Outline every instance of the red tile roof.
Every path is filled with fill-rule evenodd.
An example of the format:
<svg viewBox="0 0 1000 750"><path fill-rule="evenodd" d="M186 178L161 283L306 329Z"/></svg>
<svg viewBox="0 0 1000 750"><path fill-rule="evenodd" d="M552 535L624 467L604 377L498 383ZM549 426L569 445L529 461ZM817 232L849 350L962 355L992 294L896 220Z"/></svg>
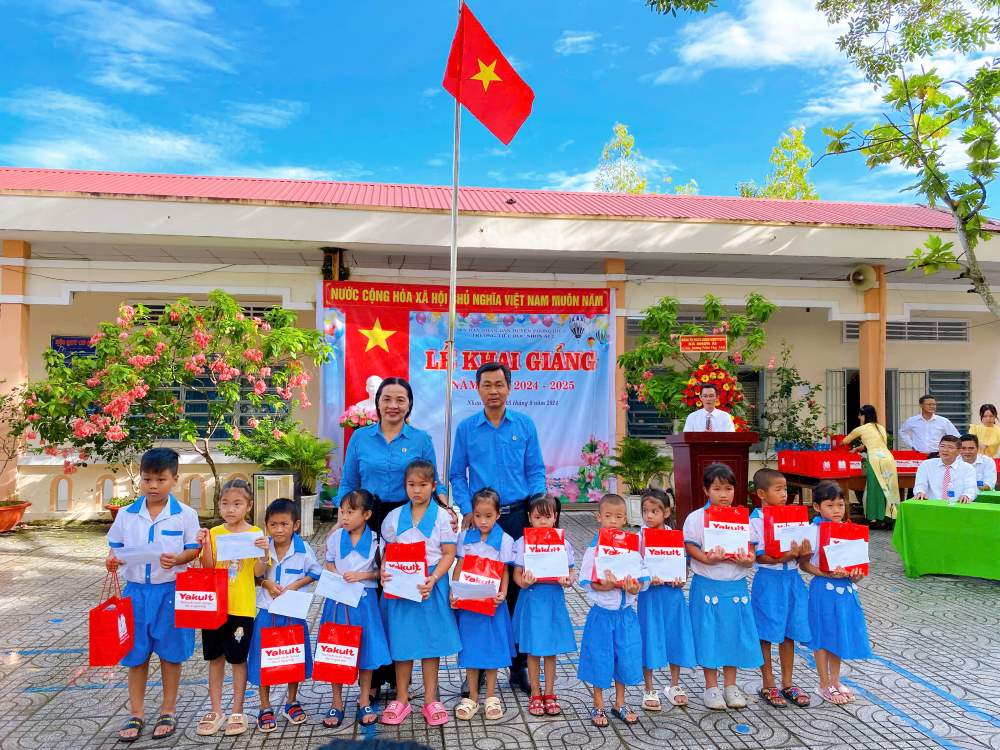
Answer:
<svg viewBox="0 0 1000 750"><path fill-rule="evenodd" d="M518 189L465 187L460 189L460 209L465 212L514 215L587 217L718 222L894 227L948 231L954 225L946 212L912 204L886 204L828 201L804 201L662 194L636 195ZM0 194L48 193L62 195L131 197L232 202L271 203L441 212L450 210L451 192L448 186L434 186L157 174L118 173L0 167Z"/></svg>

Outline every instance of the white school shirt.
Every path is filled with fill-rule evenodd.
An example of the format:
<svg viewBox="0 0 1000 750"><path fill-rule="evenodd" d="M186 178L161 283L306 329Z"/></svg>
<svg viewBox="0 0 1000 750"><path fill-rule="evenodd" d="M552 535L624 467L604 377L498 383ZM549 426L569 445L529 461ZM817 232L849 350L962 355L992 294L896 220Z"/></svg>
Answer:
<svg viewBox="0 0 1000 750"><path fill-rule="evenodd" d="M524 569L525 542L523 536L513 542L513 566ZM568 535L564 536L566 552L568 561L568 568L572 571L575 567L575 554Z"/></svg>
<svg viewBox="0 0 1000 750"><path fill-rule="evenodd" d="M983 482L990 488L995 489L997 485L997 470L995 460L991 457L981 454L977 454L976 459L971 465L974 469L976 473L977 487L977 495L979 491L978 482Z"/></svg>
<svg viewBox="0 0 1000 750"><path fill-rule="evenodd" d="M369 573L377 570L376 554L378 547L374 532L366 525L356 546L352 544L349 532L342 528L337 528L327 539L325 558L326 562L334 564L338 572L342 575L349 572ZM374 589L378 586L375 580L367 580L362 582L366 589Z"/></svg>
<svg viewBox="0 0 1000 750"><path fill-rule="evenodd" d="M705 432L707 418L709 413L703 408L688 415L685 421L683 432ZM713 432L735 432L735 426L730 415L726 412L716 408L711 412Z"/></svg>
<svg viewBox="0 0 1000 750"><path fill-rule="evenodd" d="M943 487L945 465L939 457L922 461L918 467L913 490L914 494L921 492L925 494L928 499L947 499L947 488ZM978 492L975 467L958 457L951 466L951 480L950 489L954 491L956 500L965 495L971 499L975 498Z"/></svg>
<svg viewBox="0 0 1000 750"><path fill-rule="evenodd" d="M899 429L899 434L914 450L925 453L937 452L941 438L946 435L953 435L958 437L962 434L951 421L941 415L935 414L928 420L924 419L921 413L907 419Z"/></svg>
<svg viewBox="0 0 1000 750"><path fill-rule="evenodd" d="M293 534L288 550L282 558L278 559L273 540L268 538L269 548L268 552L272 564L267 569L265 578L281 586L287 586L305 576L318 580L321 575L322 567L317 560L311 547L297 534ZM257 604L258 608L267 610L273 600L272 596L262 586L257 588Z"/></svg>
<svg viewBox="0 0 1000 750"><path fill-rule="evenodd" d="M482 540L480 531L476 528L471 528L462 534L459 539L456 556L459 560L467 555L471 555L503 562L506 566L514 561L514 540L496 523L488 534L486 540Z"/></svg>
<svg viewBox="0 0 1000 750"><path fill-rule="evenodd" d="M706 564L690 556L690 566L693 573L715 580L732 581L748 577L750 570L746 567L742 566L730 561L724 561L713 564ZM683 527L683 532L685 543L690 543L702 550L704 542L704 518L705 508L703 507L691 512L686 518Z"/></svg>
<svg viewBox="0 0 1000 750"><path fill-rule="evenodd" d="M750 515L750 522L751 542L755 545L757 558L765 555L764 524L762 509L759 508L754 510ZM775 570L797 570L799 567L797 559L794 558L787 562L772 564L766 564L755 560L755 568Z"/></svg>
<svg viewBox="0 0 1000 750"><path fill-rule="evenodd" d="M410 502L390 512L382 524L381 535L381 549L384 557L386 545L392 543L408 543L425 542L425 556L429 576L442 557L442 545L457 545L457 535L451 524L451 514L444 510L432 499L417 527L412 524L412 503Z"/></svg>
<svg viewBox="0 0 1000 750"><path fill-rule="evenodd" d="M119 511L107 535L109 547L115 549L147 545L155 542L161 544L167 554L181 554L184 550L199 549L197 540L200 524L197 512L170 495L166 504L154 520L150 516L144 496ZM188 565L180 565L168 570L161 567L158 562L147 564L135 563L123 566L126 582L153 584L174 582L177 573L186 569Z"/></svg>
<svg viewBox="0 0 1000 750"><path fill-rule="evenodd" d="M637 601L637 594L630 594L624 589L617 588L607 591L596 591L592 586L595 563L598 534L595 533L593 540L584 552L581 564L580 584L586 591L588 599L595 605L610 610L618 610L630 607ZM638 579L641 591L647 590L650 585L650 576L640 555L640 575Z"/></svg>

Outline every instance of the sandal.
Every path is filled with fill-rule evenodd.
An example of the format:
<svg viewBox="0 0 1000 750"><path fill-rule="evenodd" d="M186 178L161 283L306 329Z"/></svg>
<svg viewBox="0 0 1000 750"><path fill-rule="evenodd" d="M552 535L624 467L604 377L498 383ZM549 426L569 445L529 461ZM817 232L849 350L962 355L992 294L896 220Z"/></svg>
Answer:
<svg viewBox="0 0 1000 750"><path fill-rule="evenodd" d="M645 691L642 706L645 710L655 712L662 710L662 705L657 690Z"/></svg>
<svg viewBox="0 0 1000 750"><path fill-rule="evenodd" d="M606 728L608 725L608 721L605 710L602 708L592 708L590 712L591 720L592 725L599 728Z"/></svg>
<svg viewBox="0 0 1000 750"><path fill-rule="evenodd" d="M809 694L804 690L793 684L786 688L781 689L782 695L795 706L804 708L810 705L811 700Z"/></svg>
<svg viewBox="0 0 1000 750"><path fill-rule="evenodd" d="M544 703L544 710L546 715L554 716L562 713L561 705L559 704L557 696L553 694L541 696Z"/></svg>
<svg viewBox="0 0 1000 750"><path fill-rule="evenodd" d="M126 720L122 725L119 731L118 742L129 743L135 742L141 735L144 725L144 720L138 717L133 716ZM126 736L125 733L134 731L136 734Z"/></svg>
<svg viewBox="0 0 1000 750"><path fill-rule="evenodd" d="M265 733L275 732L276 728L276 719L274 711L272 708L266 708L259 711L257 722L257 727L258 731Z"/></svg>
<svg viewBox="0 0 1000 750"><path fill-rule="evenodd" d="M463 698L457 706L455 712L457 718L464 721L469 721L477 714L480 709L480 705L469 698Z"/></svg>
<svg viewBox="0 0 1000 750"><path fill-rule="evenodd" d="M224 722L223 716L214 712L210 712L205 714L198 724L196 730L196 735L201 736L210 736L216 734L222 726Z"/></svg>
<svg viewBox="0 0 1000 750"><path fill-rule="evenodd" d="M499 698L494 696L486 699L484 704L485 710L484 716L488 720L495 721L501 719L504 714L504 708Z"/></svg>
<svg viewBox="0 0 1000 750"><path fill-rule="evenodd" d="M842 684L838 682L836 686L838 691L848 699L848 703L853 703L856 699L854 692Z"/></svg>
<svg viewBox="0 0 1000 750"><path fill-rule="evenodd" d="M638 723L639 718L636 712L625 702L622 706L613 708L612 713L623 722L630 725Z"/></svg>
<svg viewBox="0 0 1000 750"><path fill-rule="evenodd" d="M224 732L224 736L236 736L245 733L248 729L248 724L244 713L234 714L229 715Z"/></svg>
<svg viewBox="0 0 1000 750"><path fill-rule="evenodd" d="M446 725L449 721L449 715L444 705L439 701L434 701L424 705L421 712L428 726L433 727Z"/></svg>
<svg viewBox="0 0 1000 750"><path fill-rule="evenodd" d="M345 717L345 710L332 707L326 712L325 718L323 719L322 724L325 728L332 729L338 728L343 724ZM330 720L336 720L335 724Z"/></svg>
<svg viewBox="0 0 1000 750"><path fill-rule="evenodd" d="M381 722L386 725L400 725L412 713L412 706L407 702L405 704L397 700L393 700L387 705L386 709L382 712Z"/></svg>
<svg viewBox="0 0 1000 750"><path fill-rule="evenodd" d="M369 726L378 722L378 712L370 705L363 706L358 705L357 710L357 716L362 727L363 726Z"/></svg>
<svg viewBox="0 0 1000 750"><path fill-rule="evenodd" d="M176 717L172 714L161 714L155 722L153 731L152 738L157 740L167 738L175 734L177 727L177 722ZM166 728L167 731L157 734L157 729Z"/></svg>
<svg viewBox="0 0 1000 750"><path fill-rule="evenodd" d="M544 700L542 696L532 696L529 700L528 709L529 714L533 716L544 716L546 712Z"/></svg>
<svg viewBox="0 0 1000 750"><path fill-rule="evenodd" d="M784 708L787 706L787 702L782 692L776 687L767 688L763 686L758 692L759 696L766 701L773 707L778 708Z"/></svg>
<svg viewBox="0 0 1000 750"><path fill-rule="evenodd" d="M834 685L829 687L820 689L820 696L825 700L836 705L843 705L849 702L848 698L841 693Z"/></svg>
<svg viewBox="0 0 1000 750"><path fill-rule="evenodd" d="M298 701L285 704L281 714L285 718L293 725L297 725L306 721L307 717L306 713Z"/></svg>
<svg viewBox="0 0 1000 750"><path fill-rule="evenodd" d="M683 707L688 706L688 696L684 688L679 685L671 685L666 692L666 696L669 703L674 706Z"/></svg>

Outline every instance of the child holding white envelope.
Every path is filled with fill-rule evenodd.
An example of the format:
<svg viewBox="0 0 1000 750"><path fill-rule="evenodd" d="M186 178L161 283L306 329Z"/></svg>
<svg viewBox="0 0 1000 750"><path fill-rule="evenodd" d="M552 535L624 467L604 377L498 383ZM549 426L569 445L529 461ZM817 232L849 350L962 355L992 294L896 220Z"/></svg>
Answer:
<svg viewBox="0 0 1000 750"><path fill-rule="evenodd" d="M802 569L814 576L809 587L809 620L812 638L808 645L813 650L820 683L820 694L826 700L837 705L855 701L853 693L840 680L841 660L846 659L868 659L872 655L865 617L857 592L857 584L864 575L859 571L849 573L841 566L828 573L820 569L820 545L817 545L809 561L801 563ZM813 490L813 507L817 514L812 522L818 524L843 521L847 514L847 506L840 486L836 482L822 481Z"/></svg>

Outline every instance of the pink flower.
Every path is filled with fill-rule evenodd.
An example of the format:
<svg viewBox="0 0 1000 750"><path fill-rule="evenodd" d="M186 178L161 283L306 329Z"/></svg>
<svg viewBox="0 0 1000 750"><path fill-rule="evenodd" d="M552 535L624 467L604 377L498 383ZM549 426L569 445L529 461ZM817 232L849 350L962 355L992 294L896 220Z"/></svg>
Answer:
<svg viewBox="0 0 1000 750"><path fill-rule="evenodd" d="M27 418L29 422L35 422L39 420L41 415L37 414L29 414Z"/></svg>
<svg viewBox="0 0 1000 750"><path fill-rule="evenodd" d="M92 377L87 379L86 383L88 387L93 388L97 387L101 382L100 378L96 377Z"/></svg>
<svg viewBox="0 0 1000 750"><path fill-rule="evenodd" d="M248 426L253 429L255 429L259 426L259 421L255 418L250 418L247 422Z"/></svg>
<svg viewBox="0 0 1000 750"><path fill-rule="evenodd" d="M642 376L644 380L650 380L654 377L654 373L652 371L648 370L644 371Z"/></svg>
<svg viewBox="0 0 1000 750"><path fill-rule="evenodd" d="M155 353L157 356L161 355L164 350L166 349L167 345L165 342L157 342L155 349Z"/></svg>
<svg viewBox="0 0 1000 750"><path fill-rule="evenodd" d="M206 348L210 342L212 337L211 334L197 328L192 334L196 345L202 349Z"/></svg>
<svg viewBox="0 0 1000 750"><path fill-rule="evenodd" d="M181 316L179 312L171 310L169 314L169 319L173 324L179 321Z"/></svg>
<svg viewBox="0 0 1000 750"><path fill-rule="evenodd" d="M233 440L239 440L241 437L241 431L237 428L234 427L231 432Z"/></svg>
<svg viewBox="0 0 1000 750"><path fill-rule="evenodd" d="M102 333L98 333L91 337L90 342L89 341L90 346L94 346L101 340L106 336Z"/></svg>
<svg viewBox="0 0 1000 750"><path fill-rule="evenodd" d="M266 384L264 380L259 380L254 383L254 392L258 395L263 395L266 390Z"/></svg>
<svg viewBox="0 0 1000 750"><path fill-rule="evenodd" d="M38 436L37 432L32 431L28 431L24 433L24 435L25 439L30 440L35 440Z"/></svg>
<svg viewBox="0 0 1000 750"><path fill-rule="evenodd" d="M741 352L735 352L732 357L734 363L738 365L743 364L743 358Z"/></svg>
<svg viewBox="0 0 1000 750"><path fill-rule="evenodd" d="M44 454L51 456L55 456L59 453L58 449L52 446L47 446L44 450Z"/></svg>
<svg viewBox="0 0 1000 750"><path fill-rule="evenodd" d="M265 321L265 322L262 323L260 327L262 331L267 332L271 331L271 325Z"/></svg>
<svg viewBox="0 0 1000 750"><path fill-rule="evenodd" d="M121 341L127 340L128 336L129 335L125 332L121 332L118 337Z"/></svg>
<svg viewBox="0 0 1000 750"><path fill-rule="evenodd" d="M243 356L246 360L258 363L262 362L263 356L263 352L258 349L249 349L243 352Z"/></svg>
<svg viewBox="0 0 1000 750"><path fill-rule="evenodd" d="M605 493L604 492L603 488L590 488L587 493L588 501L594 503L599 502Z"/></svg>
<svg viewBox="0 0 1000 750"><path fill-rule="evenodd" d="M274 439L279 440L284 436L284 433L280 430L276 428L272 431L272 435Z"/></svg>
<svg viewBox="0 0 1000 750"><path fill-rule="evenodd" d="M569 502L576 502L578 499L580 494L580 490L579 486L575 480L568 479L563 481L562 490L563 493Z"/></svg>
<svg viewBox="0 0 1000 750"><path fill-rule="evenodd" d="M125 439L127 435L126 431L120 426L122 425L115 424L107 430L105 434L106 438L114 442L118 442Z"/></svg>
<svg viewBox="0 0 1000 750"><path fill-rule="evenodd" d="M771 370L775 369L776 363L776 358L772 356L768 361L767 364L767 370Z"/></svg>
<svg viewBox="0 0 1000 750"><path fill-rule="evenodd" d="M260 376L265 378L270 376L272 372L271 368L266 366L260 368L259 372Z"/></svg>

